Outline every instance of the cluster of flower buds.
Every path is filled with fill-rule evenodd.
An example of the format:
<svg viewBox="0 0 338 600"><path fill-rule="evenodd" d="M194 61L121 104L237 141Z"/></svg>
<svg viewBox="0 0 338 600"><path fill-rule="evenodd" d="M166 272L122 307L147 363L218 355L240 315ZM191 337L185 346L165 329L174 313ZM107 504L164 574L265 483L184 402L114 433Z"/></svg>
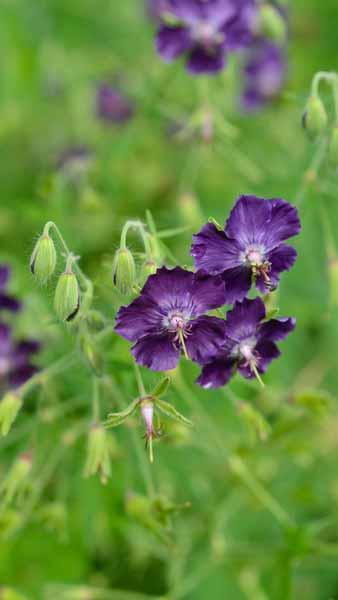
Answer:
<svg viewBox="0 0 338 600"><path fill-rule="evenodd" d="M42 283L46 283L53 275L55 271L57 263L57 253L53 239L49 231L53 229L60 241L66 253L66 263L64 272L59 276L55 290L54 303L54 309L59 319L64 322L70 322L75 318L79 310L81 293L78 278L74 271L74 267L78 258L73 255L68 249L56 225L52 222L48 222L45 226L42 234L36 243L30 261L30 268L33 275Z"/></svg>
<svg viewBox="0 0 338 600"><path fill-rule="evenodd" d="M145 433L146 445L149 449L149 453L150 461L153 462L153 440L161 436L162 430L159 417L162 415L186 426L192 426L191 422L174 408L174 406L162 399L168 390L171 381L169 377L165 376L154 389L150 394L145 394L133 400L127 408L123 411L109 414L105 423L106 428L115 427L122 424L126 419L131 417L138 409L143 420L145 427ZM154 417L157 416L157 425L154 424Z"/></svg>
<svg viewBox="0 0 338 600"><path fill-rule="evenodd" d="M311 141L317 140L318 138L322 138L327 141L327 154L329 163L336 169L338 166L338 74L334 72L318 72L314 77L312 82L311 93L304 112L302 122L305 129ZM334 120L330 121L326 107L319 91L321 82L326 82L330 87L332 92L334 108Z"/></svg>

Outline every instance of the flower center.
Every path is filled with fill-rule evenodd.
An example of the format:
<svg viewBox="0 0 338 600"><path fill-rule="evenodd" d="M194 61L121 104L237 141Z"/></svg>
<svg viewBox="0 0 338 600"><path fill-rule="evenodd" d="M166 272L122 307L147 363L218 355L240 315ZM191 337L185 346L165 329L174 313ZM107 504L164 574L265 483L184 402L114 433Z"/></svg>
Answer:
<svg viewBox="0 0 338 600"><path fill-rule="evenodd" d="M263 248L262 248L258 246L251 246L246 249L245 256L244 255L245 262L251 266L256 266L256 267L260 266L263 262L264 258Z"/></svg>
<svg viewBox="0 0 338 600"><path fill-rule="evenodd" d="M222 34L218 32L214 25L206 21L202 21L195 24L192 29L192 36L194 40L200 44L206 49L210 49L214 45L222 42L223 38Z"/></svg>
<svg viewBox="0 0 338 600"><path fill-rule="evenodd" d="M4 357L0 357L0 377L3 376L5 376L8 372L10 367L10 363L8 359Z"/></svg>
<svg viewBox="0 0 338 600"><path fill-rule="evenodd" d="M168 317L168 321L169 329L172 331L176 332L180 330L183 330L186 324L186 320L184 316L180 313L175 313Z"/></svg>

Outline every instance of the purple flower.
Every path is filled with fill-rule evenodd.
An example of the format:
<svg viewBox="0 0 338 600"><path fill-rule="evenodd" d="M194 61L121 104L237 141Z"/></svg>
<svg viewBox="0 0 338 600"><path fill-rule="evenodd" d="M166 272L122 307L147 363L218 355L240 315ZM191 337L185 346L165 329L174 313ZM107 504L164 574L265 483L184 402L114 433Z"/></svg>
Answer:
<svg viewBox="0 0 338 600"><path fill-rule="evenodd" d="M267 200L253 196L241 196L236 203L225 225L224 231L217 229L214 224L209 223L204 226L198 234L194 235L191 251L197 269L202 269L210 275L222 274L225 283L226 297L226 302L231 304L236 300L241 300L247 295L253 280L261 293L266 293L277 287L281 271L290 270L296 259L297 253L294 248L283 242L289 238L299 233L301 227L297 209L282 199Z"/></svg>
<svg viewBox="0 0 338 600"><path fill-rule="evenodd" d="M37 371L37 367L32 364L31 359L32 355L38 352L40 348L39 342L32 340L28 340L14 341L12 337L10 327L6 324L0 322L0 390L3 391L9 388L14 388L23 384Z"/></svg>
<svg viewBox="0 0 338 600"><path fill-rule="evenodd" d="M10 268L4 264L0 264L0 310L6 309L13 312L17 312L21 308L21 304L16 298L11 295L7 293L7 284L9 280L10 276Z"/></svg>
<svg viewBox="0 0 338 600"><path fill-rule="evenodd" d="M194 74L208 73L213 74L223 69L225 65L227 53L248 46L252 39L252 34L257 13L256 0L166 0L167 10L162 17L156 43L158 52L164 60L169 62L182 55L187 54L187 70Z"/></svg>
<svg viewBox="0 0 338 600"><path fill-rule="evenodd" d="M224 320L204 315L207 311L223 305L225 298L223 281L220 277L208 277L203 272L193 273L178 267L171 270L164 267L149 277L138 298L129 305L119 310L115 330L128 340L135 342L131 350L137 362L155 371L163 371L176 368L181 352L194 361L203 364L215 354L224 338Z"/></svg>
<svg viewBox="0 0 338 600"><path fill-rule="evenodd" d="M285 50L273 42L263 39L258 39L249 52L244 70L245 78L245 87L242 95L241 102L244 109L249 112L258 110L265 104L277 96L281 89L285 80L286 69Z"/></svg>
<svg viewBox="0 0 338 600"><path fill-rule="evenodd" d="M107 84L103 84L98 87L96 99L97 113L98 117L107 122L119 124L125 123L127 121L134 115L134 107L130 100L125 97L119 90Z"/></svg>
<svg viewBox="0 0 338 600"><path fill-rule="evenodd" d="M266 315L264 303L259 297L254 300L245 299L241 302L236 302L234 308L228 312L225 324L225 335L222 351L208 364L203 367L201 374L196 383L205 388L215 388L225 385L237 369L243 377L249 379L255 377L259 373L264 373L271 361L279 356L280 352L275 342L284 339L295 327L295 319L289 318L272 319L264 322Z"/></svg>
<svg viewBox="0 0 338 600"><path fill-rule="evenodd" d="M147 10L150 17L156 20L160 19L160 18L166 14L170 13L170 0L147 0Z"/></svg>

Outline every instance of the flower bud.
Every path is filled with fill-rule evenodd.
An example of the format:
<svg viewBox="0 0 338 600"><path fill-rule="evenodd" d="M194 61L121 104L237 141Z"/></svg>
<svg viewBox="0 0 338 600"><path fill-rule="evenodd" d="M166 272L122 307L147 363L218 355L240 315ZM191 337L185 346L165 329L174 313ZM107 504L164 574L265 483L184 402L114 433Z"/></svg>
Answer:
<svg viewBox="0 0 338 600"><path fill-rule="evenodd" d="M103 372L103 362L102 355L97 349L93 340L90 336L83 334L80 339L80 347L84 357L88 365L92 370L97 377L101 377Z"/></svg>
<svg viewBox="0 0 338 600"><path fill-rule="evenodd" d="M312 95L309 99L307 105L305 112L303 116L303 126L309 134L310 139L314 139L325 131L327 125L328 119L325 107L321 99L317 96Z"/></svg>
<svg viewBox="0 0 338 600"><path fill-rule="evenodd" d="M105 429L102 426L94 424L89 433L88 442L87 458L84 471L84 476L89 477L99 472L101 483L106 484L111 474L111 438Z"/></svg>
<svg viewBox="0 0 338 600"><path fill-rule="evenodd" d="M9 391L3 397L0 403L0 427L2 436L6 436L10 430L12 425L15 420L18 413L22 406L22 399L17 393Z"/></svg>
<svg viewBox="0 0 338 600"><path fill-rule="evenodd" d="M268 3L264 3L260 10L260 25L261 33L266 36L273 39L277 42L284 42L286 35L286 23L285 19L279 10L275 7Z"/></svg>
<svg viewBox="0 0 338 600"><path fill-rule="evenodd" d="M140 285L143 286L146 282L149 276L155 274L157 270L157 266L154 260L149 259L147 260L146 260L142 266L139 279Z"/></svg>
<svg viewBox="0 0 338 600"><path fill-rule="evenodd" d="M31 271L41 282L45 282L53 275L56 265L57 257L54 243L52 239L49 235L44 233L39 239L36 244L30 259L30 267Z"/></svg>
<svg viewBox="0 0 338 600"><path fill-rule="evenodd" d="M329 151L328 155L329 161L332 166L333 167L338 168L338 125L335 125L334 129L333 129L329 146Z"/></svg>
<svg viewBox="0 0 338 600"><path fill-rule="evenodd" d="M1 494L3 497L3 501L5 505L9 504L16 498L24 494L27 488L28 479L32 466L32 458L30 453L24 453L17 458L14 462L1 486Z"/></svg>
<svg viewBox="0 0 338 600"><path fill-rule="evenodd" d="M119 248L115 255L113 265L113 282L119 292L123 295L128 295L132 293L136 280L136 273L134 257L129 249L125 247L126 248Z"/></svg>
<svg viewBox="0 0 338 600"><path fill-rule="evenodd" d="M80 304L80 293L77 279L71 268L67 268L65 272L60 275L55 292L54 305L55 310L60 320L69 322L69 321L73 320L78 312Z"/></svg>

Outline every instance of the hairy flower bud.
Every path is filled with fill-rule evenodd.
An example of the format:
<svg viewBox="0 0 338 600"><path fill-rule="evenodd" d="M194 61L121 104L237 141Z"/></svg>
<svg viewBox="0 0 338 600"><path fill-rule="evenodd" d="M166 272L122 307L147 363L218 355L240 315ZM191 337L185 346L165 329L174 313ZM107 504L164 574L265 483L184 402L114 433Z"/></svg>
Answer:
<svg viewBox="0 0 338 600"><path fill-rule="evenodd" d="M329 151L328 156L330 163L333 167L338 168L338 125L335 125L334 129L333 129L329 146Z"/></svg>
<svg viewBox="0 0 338 600"><path fill-rule="evenodd" d="M0 403L0 427L2 436L6 436L10 430L12 425L15 420L18 413L21 408L22 404L22 399L17 393L9 391L3 397Z"/></svg>
<svg viewBox="0 0 338 600"><path fill-rule="evenodd" d="M309 134L310 139L313 139L322 134L325 130L327 126L328 119L326 110L324 105L321 99L317 96L312 95L309 99L307 105L305 112L303 116L303 126Z"/></svg>
<svg viewBox="0 0 338 600"><path fill-rule="evenodd" d="M260 28L263 35L273 39L278 42L284 42L286 35L286 23L285 19L279 10L274 6L269 3L265 3L261 6L260 13Z"/></svg>
<svg viewBox="0 0 338 600"><path fill-rule="evenodd" d="M53 240L48 233L44 233L39 239L36 244L30 259L30 267L31 271L41 282L45 282L53 275L56 265L57 257L55 247Z"/></svg>
<svg viewBox="0 0 338 600"><path fill-rule="evenodd" d="M80 304L80 294L78 282L76 276L72 271L71 268L66 268L66 271L60 275L55 292L54 303L55 310L60 320L69 322L69 321L73 320L78 312Z"/></svg>
<svg viewBox="0 0 338 600"><path fill-rule="evenodd" d="M23 453L15 460L2 484L0 492L3 498L4 505L10 504L14 499L19 497L24 494L27 488L28 479L32 466L32 458L30 453Z"/></svg>
<svg viewBox="0 0 338 600"><path fill-rule="evenodd" d="M125 247L120 247L117 251L114 258L113 267L113 282L119 292L123 295L128 295L132 293L136 280L136 273L134 257L129 249Z"/></svg>
<svg viewBox="0 0 338 600"><path fill-rule="evenodd" d="M101 483L106 484L111 474L111 438L105 429L102 426L94 424L89 433L88 442L87 458L84 471L84 476L89 477L99 472Z"/></svg>
<svg viewBox="0 0 338 600"><path fill-rule="evenodd" d="M149 276L155 274L157 269L156 261L149 259L144 262L144 263L141 268L141 270L139 278L139 282L141 286L143 286L147 280Z"/></svg>

